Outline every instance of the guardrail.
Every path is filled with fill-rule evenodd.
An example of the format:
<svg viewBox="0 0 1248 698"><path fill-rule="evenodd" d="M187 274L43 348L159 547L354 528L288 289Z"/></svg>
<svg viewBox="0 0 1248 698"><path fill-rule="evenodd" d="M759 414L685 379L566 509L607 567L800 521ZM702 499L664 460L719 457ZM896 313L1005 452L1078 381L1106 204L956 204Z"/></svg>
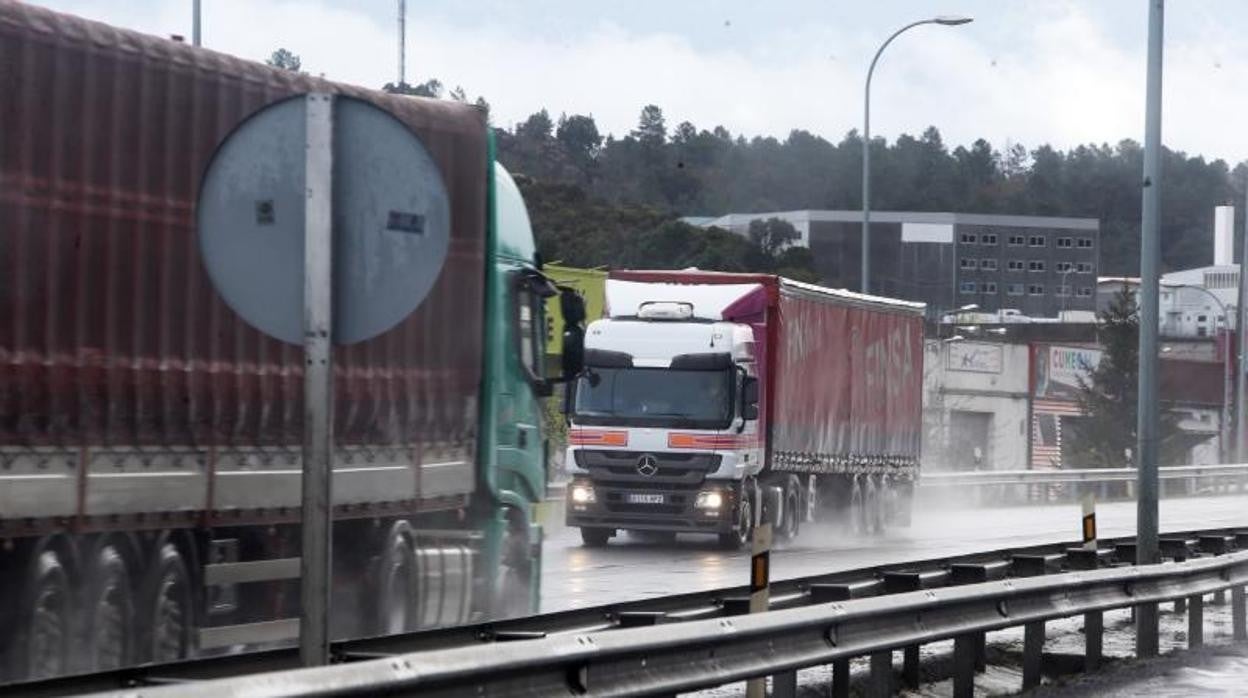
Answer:
<svg viewBox="0 0 1248 698"><path fill-rule="evenodd" d="M1086 492L1094 492L1100 499L1131 498L1138 473L1132 468L1106 469L1071 468L1063 469L1003 470L924 472L919 480L920 496L925 491L947 498L949 488L976 488L972 497L980 504L1031 502L1050 502L1076 500ZM1248 464L1218 464L1213 465L1177 466L1158 468L1164 496L1190 496L1248 491Z"/></svg>
<svg viewBox="0 0 1248 698"><path fill-rule="evenodd" d="M741 586L619 603L534 616L376 638L334 642L334 661L349 663L361 660L483 647L486 653L542 638L593 636L646 625L672 625L686 622L731 619L749 609L749 587ZM1091 551L1060 542L929 559L902 560L886 565L772 581L770 609L806 609L830 602L899 594L911 591L1131 563L1137 555L1133 538L1102 538L1100 550ZM4 690L27 696L58 696L127 688L131 696L149 686L236 676L255 676L299 667L298 652L292 648L282 648L100 672L94 674L6 686ZM1165 532L1160 542L1163 557L1178 561L1248 549L1248 530L1220 528L1206 530ZM906 666L917 672L918 655L907 651Z"/></svg>
<svg viewBox="0 0 1248 698"><path fill-rule="evenodd" d="M1246 640L1244 587L1248 582L1248 551L1169 564L1108 568L898 593L883 597L821 603L812 606L737 617L691 621L658 628L642 627L548 637L520 642L401 655L325 667L248 676L176 686L131 689L117 695L157 698L220 696L372 695L387 692L419 692L421 696L484 695L492 696L673 694L771 675L774 696L794 695L797 669L833 665L833 695L848 695L848 659L872 657L868 692L877 696L893 692L893 650L906 651L907 677L917 680L918 645L954 639L954 696L972 696L977 654L984 632L1024 626L1023 687L1039 685L1045 622L1083 614L1085 618L1087 667L1100 664L1104 611L1123 608L1154 609L1159 602L1184 600L1189 617L1189 644L1202 644L1201 610L1205 595L1231 590L1234 639Z"/></svg>

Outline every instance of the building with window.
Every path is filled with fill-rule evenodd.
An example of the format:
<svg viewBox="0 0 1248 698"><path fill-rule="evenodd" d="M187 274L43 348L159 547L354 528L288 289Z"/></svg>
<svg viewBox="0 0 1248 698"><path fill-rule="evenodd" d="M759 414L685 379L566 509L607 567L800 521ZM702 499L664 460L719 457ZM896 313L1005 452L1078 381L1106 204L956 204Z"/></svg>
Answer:
<svg viewBox="0 0 1248 698"><path fill-rule="evenodd" d="M1010 308L1031 317L1056 317L1064 311L1095 311L1099 245L1099 223L1097 219L957 213L880 211L871 213L871 293L927 303L932 318L973 303L986 313ZM738 214L685 220L701 227L719 227L746 235L751 221L778 218L791 223L800 235L796 244L810 248L823 283L833 287L860 289L861 263L861 211L801 210L764 213Z"/></svg>

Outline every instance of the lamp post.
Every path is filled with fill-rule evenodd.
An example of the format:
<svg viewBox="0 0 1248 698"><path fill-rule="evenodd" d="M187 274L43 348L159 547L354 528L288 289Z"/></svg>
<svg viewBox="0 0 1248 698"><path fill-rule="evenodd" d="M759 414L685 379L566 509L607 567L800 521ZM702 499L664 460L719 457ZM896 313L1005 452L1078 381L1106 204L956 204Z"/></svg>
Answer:
<svg viewBox="0 0 1248 698"><path fill-rule="evenodd" d="M869 248L870 184L869 180L870 170L870 95L871 81L874 69L883 51L898 36L909 29L926 24L937 24L945 26L955 26L970 23L973 18L954 16L940 16L910 23L897 30L884 41L875 54L869 68L865 84L863 146L863 178L862 197L863 219L862 224L861 279L861 292L870 293L869 272Z"/></svg>
<svg viewBox="0 0 1248 698"><path fill-rule="evenodd" d="M1231 461L1232 448L1230 444L1231 438L1230 424L1232 417L1232 402L1234 375L1231 347L1231 337L1229 321L1226 305L1214 294L1204 287L1187 284L1174 284L1166 287L1176 290L1188 289L1198 291L1212 299L1219 309L1225 337L1223 362L1224 366L1223 405L1220 423L1220 460L1224 463ZM1215 332L1218 325L1214 322Z"/></svg>

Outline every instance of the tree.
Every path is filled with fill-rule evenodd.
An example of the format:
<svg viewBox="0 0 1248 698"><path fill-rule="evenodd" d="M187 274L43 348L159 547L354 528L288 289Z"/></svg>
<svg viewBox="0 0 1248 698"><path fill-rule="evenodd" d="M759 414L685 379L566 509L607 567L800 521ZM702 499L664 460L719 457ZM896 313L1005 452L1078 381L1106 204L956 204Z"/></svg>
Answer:
<svg viewBox="0 0 1248 698"><path fill-rule="evenodd" d="M666 142L666 129L665 120L662 110L657 106L652 104L644 107L641 112L639 119L638 126L630 135L644 145L653 148L661 147Z"/></svg>
<svg viewBox="0 0 1248 698"><path fill-rule="evenodd" d="M383 91L393 94L424 97L440 99L443 93L443 85L437 78L432 78L425 82L415 85L404 82L400 83L387 83L382 87Z"/></svg>
<svg viewBox="0 0 1248 698"><path fill-rule="evenodd" d="M1090 372L1087 381L1080 377L1078 401L1084 416L1070 424L1070 447L1081 456L1078 465L1097 468L1116 468L1131 467L1133 461L1127 455L1136 451L1137 423L1139 317L1134 295L1125 286L1114 297L1109 307L1099 314L1098 338L1103 352L1099 365ZM1179 415L1163 406L1160 411L1160 429L1159 460L1162 465L1182 463L1193 446L1205 440L1207 436L1183 431L1179 426Z"/></svg>
<svg viewBox="0 0 1248 698"><path fill-rule="evenodd" d="M269 58L265 61L267 65L275 68L287 70L297 73L302 73L301 66L301 57L284 48L279 48L273 52Z"/></svg>
<svg viewBox="0 0 1248 698"><path fill-rule="evenodd" d="M547 110L543 109L531 115L523 122L516 126L516 134L519 138L537 141L544 141L551 138L554 126Z"/></svg>
<svg viewBox="0 0 1248 698"><path fill-rule="evenodd" d="M555 137L575 160L582 162L587 162L596 158L600 151L603 139L592 116L575 114L570 116L561 115L558 124Z"/></svg>

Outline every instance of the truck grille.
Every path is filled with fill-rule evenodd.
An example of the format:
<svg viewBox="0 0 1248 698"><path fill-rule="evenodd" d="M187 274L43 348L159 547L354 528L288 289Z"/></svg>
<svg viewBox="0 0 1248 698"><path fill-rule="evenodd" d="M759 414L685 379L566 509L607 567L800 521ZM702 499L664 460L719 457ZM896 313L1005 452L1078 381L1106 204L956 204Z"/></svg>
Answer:
<svg viewBox="0 0 1248 698"><path fill-rule="evenodd" d="M575 455L577 465L588 470L595 481L659 485L673 489L693 489L701 485L707 474L719 468L721 456L714 454L654 453L635 451L594 450L576 450ZM649 464L653 469L652 474L645 474L638 467L644 456L653 459Z"/></svg>

